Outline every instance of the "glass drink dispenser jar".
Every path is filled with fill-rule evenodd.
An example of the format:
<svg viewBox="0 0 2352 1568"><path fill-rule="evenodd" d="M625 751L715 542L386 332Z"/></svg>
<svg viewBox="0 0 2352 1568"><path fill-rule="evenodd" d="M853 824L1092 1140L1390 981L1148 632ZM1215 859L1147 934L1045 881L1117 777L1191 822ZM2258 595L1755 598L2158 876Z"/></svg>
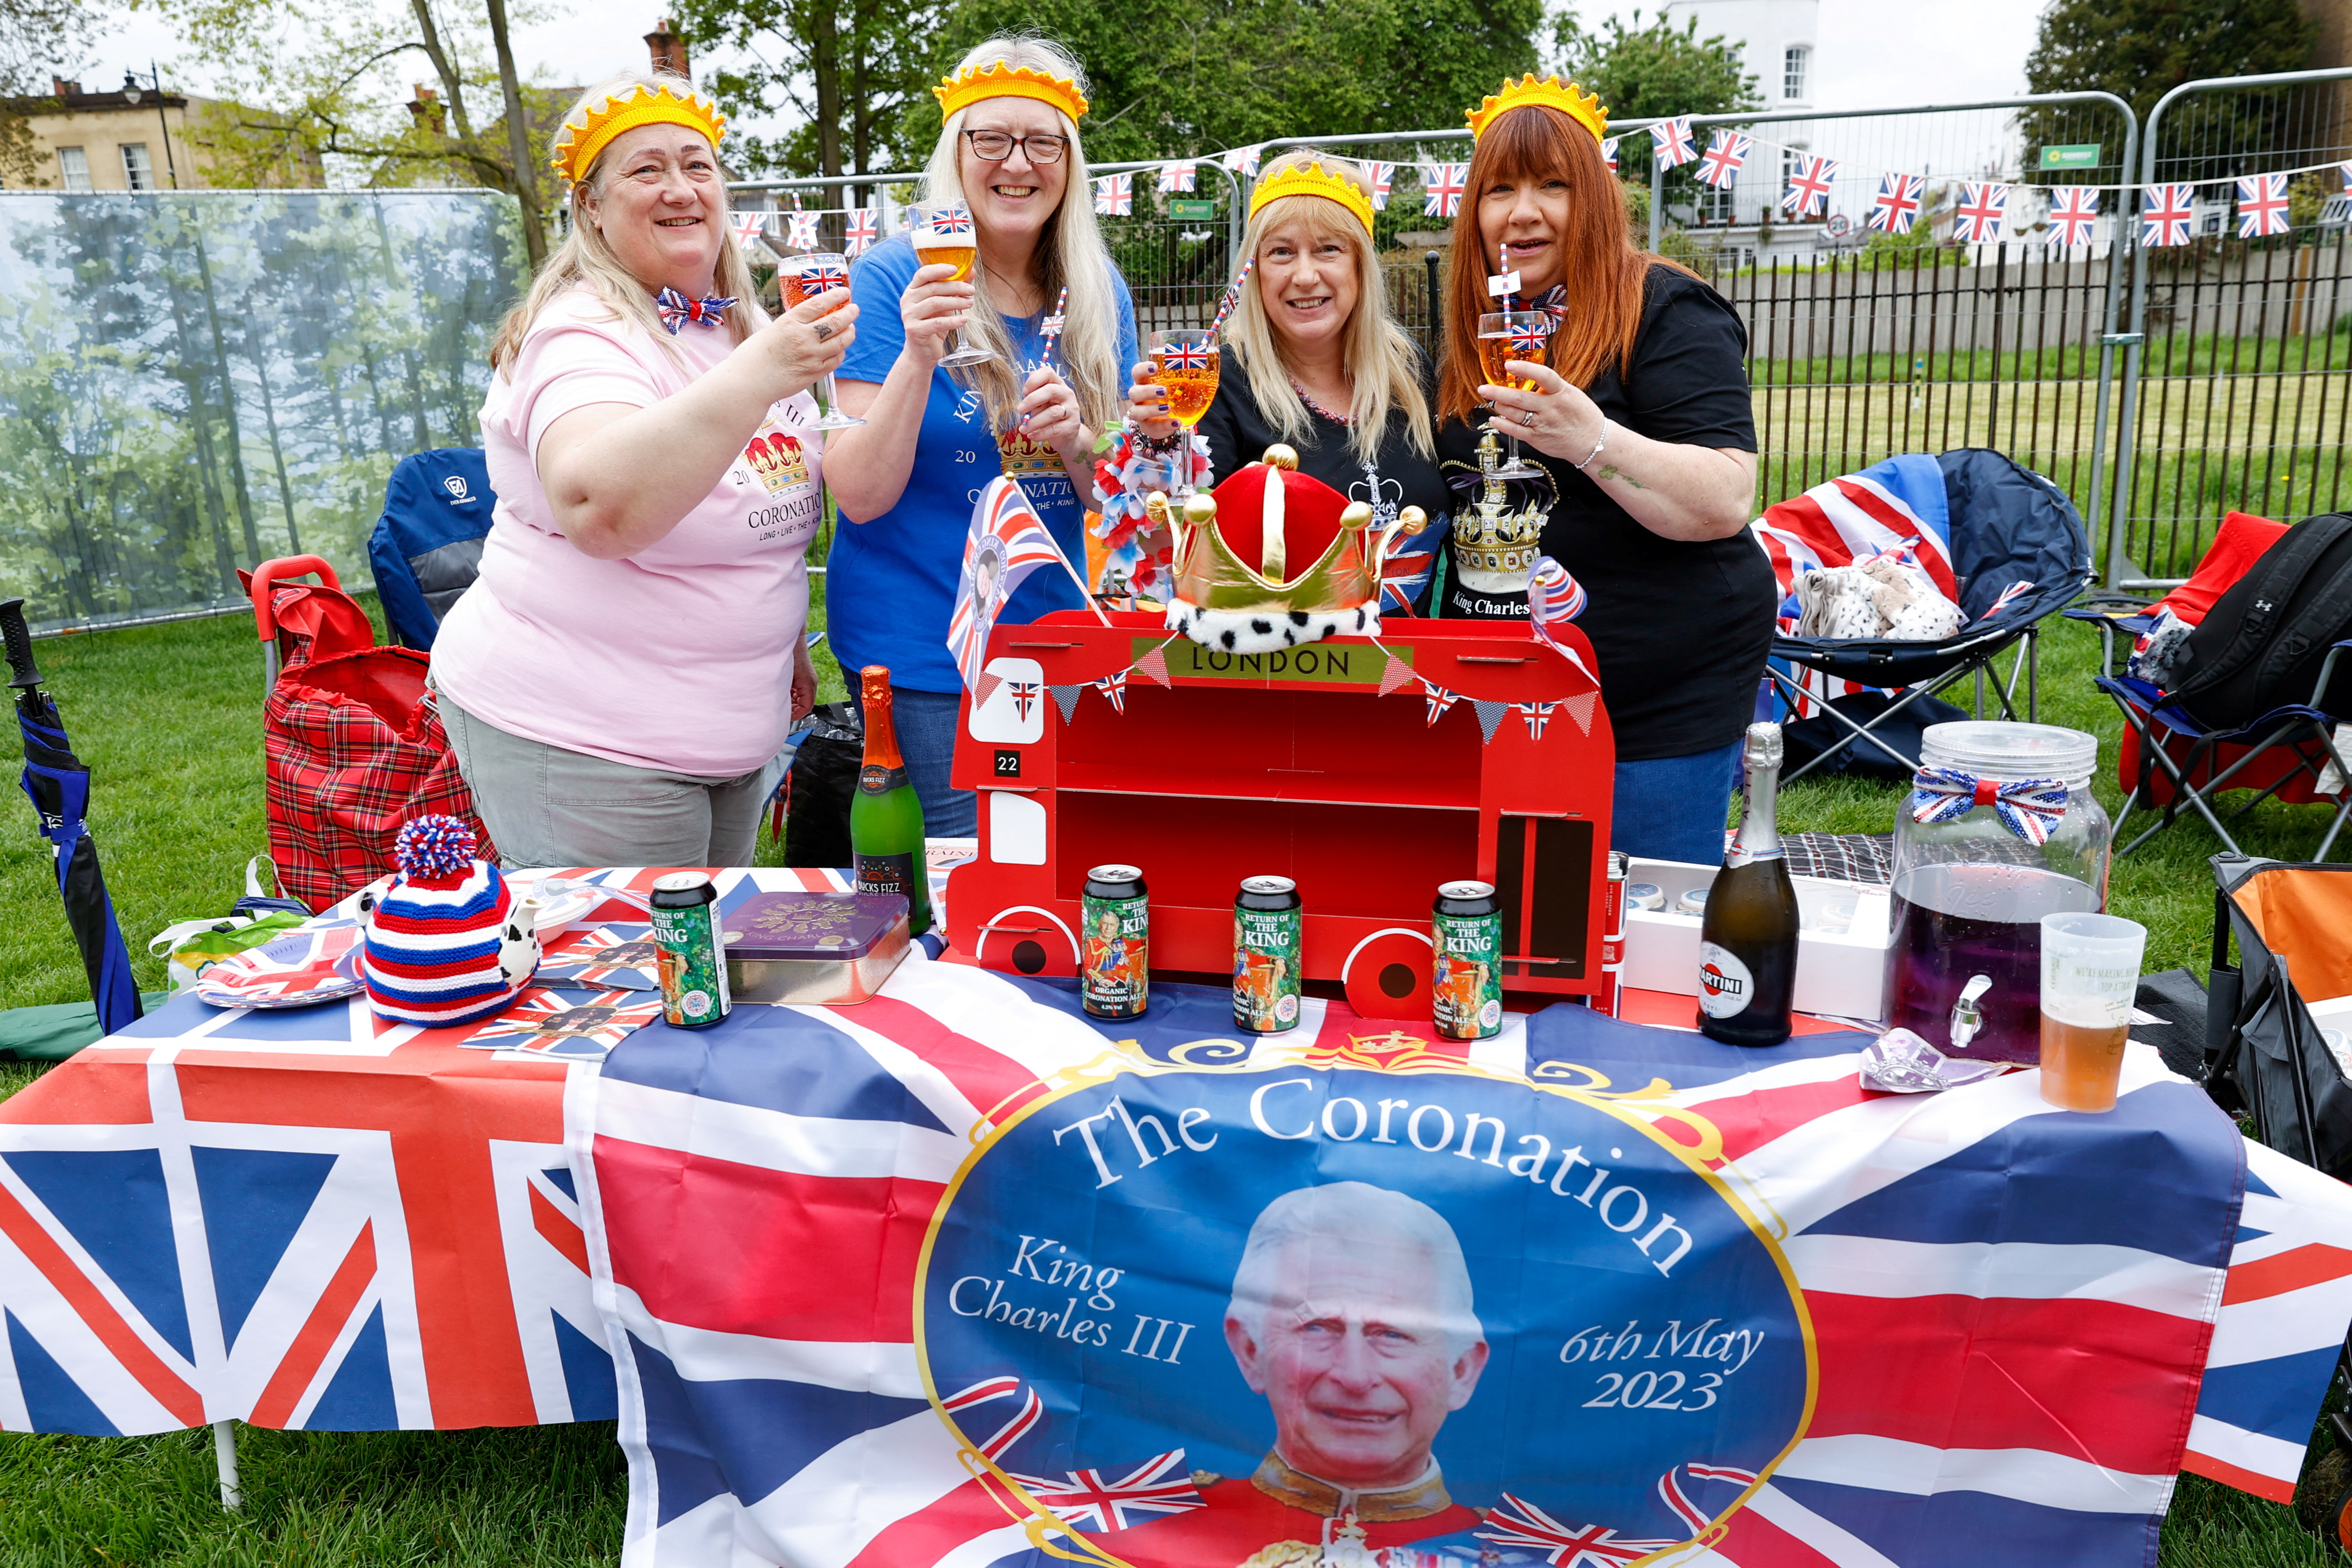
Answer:
<svg viewBox="0 0 2352 1568"><path fill-rule="evenodd" d="M2011 722L1965 721L1931 725L1924 732L1920 769L1897 813L1892 877L1892 943L1887 953L1887 1026L1906 1028L1955 1058L2032 1064L2039 1060L2040 919L2049 913L2105 909L2112 824L2089 789L2097 754L2095 736L2060 727Z"/></svg>

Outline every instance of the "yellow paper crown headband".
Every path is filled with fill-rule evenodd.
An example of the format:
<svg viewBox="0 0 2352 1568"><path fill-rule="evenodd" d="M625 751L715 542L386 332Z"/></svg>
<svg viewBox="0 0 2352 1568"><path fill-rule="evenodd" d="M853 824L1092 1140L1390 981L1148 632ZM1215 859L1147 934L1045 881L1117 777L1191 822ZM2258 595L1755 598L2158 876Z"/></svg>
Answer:
<svg viewBox="0 0 2352 1568"><path fill-rule="evenodd" d="M1072 79L1057 79L1046 72L996 60L982 67L968 67L960 73L944 79L932 91L942 106L943 118L950 118L972 104L993 97L1026 97L1056 108L1074 123L1085 115L1089 104Z"/></svg>
<svg viewBox="0 0 2352 1568"><path fill-rule="evenodd" d="M577 184L604 149L621 133L646 125L674 124L701 132L716 150L727 122L714 102L688 89L637 85L624 95L607 98L568 117L557 132L550 165L570 184Z"/></svg>
<svg viewBox="0 0 2352 1568"><path fill-rule="evenodd" d="M1249 212L1251 220L1271 202L1293 195L1311 195L1337 202L1354 216L1369 235L1374 225L1370 199L1355 184L1340 174L1326 170L1319 161L1287 168L1256 184L1252 196Z"/></svg>
<svg viewBox="0 0 2352 1568"><path fill-rule="evenodd" d="M1584 92L1572 82L1563 85L1556 74L1539 82L1530 73L1517 82L1506 81L1499 95L1487 95L1480 108L1468 111L1466 118L1475 142L1496 119L1513 110L1533 105L1556 109L1586 128L1599 142L1606 138L1607 112L1594 94Z"/></svg>

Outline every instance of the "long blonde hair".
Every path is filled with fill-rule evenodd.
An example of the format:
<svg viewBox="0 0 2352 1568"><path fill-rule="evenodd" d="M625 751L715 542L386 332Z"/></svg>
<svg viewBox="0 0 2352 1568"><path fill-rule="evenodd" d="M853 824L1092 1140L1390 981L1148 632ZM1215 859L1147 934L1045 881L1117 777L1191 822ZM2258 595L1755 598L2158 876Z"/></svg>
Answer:
<svg viewBox="0 0 2352 1568"><path fill-rule="evenodd" d="M655 290L628 271L587 215L584 202L602 198L612 144L607 144L566 197L571 217L568 235L545 261L526 295L505 317L489 353L493 369L504 374L533 321L554 299L584 281L617 319L636 323L676 361L680 357L670 334L662 328L654 302ZM719 295L739 300L721 323L737 344L767 323L748 260L730 222L723 221L715 281ZM588 89L563 119L577 119L592 106L639 88L694 90L688 79L670 73L629 73L617 76ZM542 167L541 178L559 177Z"/></svg>
<svg viewBox="0 0 2352 1568"><path fill-rule="evenodd" d="M1062 288L1068 288L1065 329L1056 347L1065 377L1076 393L1084 422L1097 432L1118 416L1131 367L1118 363L1119 324L1114 265L1095 219L1086 158L1076 124L1056 109L1061 132L1070 139L1063 164L1068 174L1061 202L1040 233L1034 278L1047 310ZM1019 403L1022 377L1003 320L992 300L985 268L975 267L970 278L976 295L961 336L968 344L985 345L998 356L964 372L980 390L993 423L1001 427ZM953 74L995 62L1037 69L1086 85L1081 67L1059 44L1028 34L992 37L965 54ZM960 168L961 132L974 104L948 117L926 169L926 202L966 201Z"/></svg>
<svg viewBox="0 0 2352 1568"><path fill-rule="evenodd" d="M1387 291L1370 235L1343 205L1322 196L1300 194L1272 200L1251 219L1244 237L1244 253L1255 258L1270 232L1293 222L1303 224L1313 240L1339 239L1349 246L1355 264L1360 298L1344 331L1343 365L1353 384L1349 412L1350 450L1365 465L1376 461L1393 411L1405 413L1409 445L1423 458L1434 458L1433 433L1416 348L1390 314ZM1250 392L1268 424L1294 447L1316 444L1315 424L1286 365L1256 281L1245 285L1224 332L1248 378ZM1300 151L1267 162L1261 181L1289 168L1315 162L1369 193L1369 184L1356 165L1325 153Z"/></svg>

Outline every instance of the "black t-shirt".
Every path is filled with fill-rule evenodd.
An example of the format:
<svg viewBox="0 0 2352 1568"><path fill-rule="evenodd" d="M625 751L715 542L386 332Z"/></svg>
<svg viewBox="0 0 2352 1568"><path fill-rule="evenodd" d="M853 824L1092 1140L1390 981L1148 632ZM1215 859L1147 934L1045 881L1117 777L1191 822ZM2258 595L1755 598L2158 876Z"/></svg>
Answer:
<svg viewBox="0 0 2352 1568"><path fill-rule="evenodd" d="M1273 427L1256 405L1246 374L1234 349L1223 349L1217 395L1197 429L1210 446L1215 478L1221 481L1248 464L1261 461L1267 447L1277 442L1293 445L1299 454L1299 471L1316 478L1354 500L1420 507L1429 521L1423 539L1444 537L1453 499L1435 459L1420 455L1410 441L1410 423L1403 410L1391 408L1387 429L1370 473L1354 450L1350 429L1308 405L1313 439L1306 444L1294 443ZM1433 402L1433 387L1425 363L1419 365L1424 398Z"/></svg>
<svg viewBox="0 0 2352 1568"><path fill-rule="evenodd" d="M1780 596L1770 563L1750 532L1706 542L1672 542L1647 530L1570 463L1523 447L1523 455L1549 470L1558 490L1541 537L1543 550L1577 579L1590 598L1576 624L1593 644L1621 761L1686 756L1730 743L1752 720L1757 689L1768 655ZM1757 445L1744 358L1747 332L1729 305L1706 284L1674 268L1654 264L1647 277L1641 325L1625 372L1609 365L1584 389L1613 424L1660 441L1754 452ZM1475 444L1485 415L1467 426L1450 422L1436 436L1441 464L1448 476L1476 472Z"/></svg>

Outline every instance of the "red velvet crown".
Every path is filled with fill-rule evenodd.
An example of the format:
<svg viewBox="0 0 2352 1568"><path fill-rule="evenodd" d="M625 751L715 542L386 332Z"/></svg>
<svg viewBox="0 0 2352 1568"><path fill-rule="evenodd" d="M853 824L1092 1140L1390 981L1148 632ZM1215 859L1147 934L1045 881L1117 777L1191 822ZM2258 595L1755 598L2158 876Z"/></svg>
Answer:
<svg viewBox="0 0 2352 1568"><path fill-rule="evenodd" d="M1276 474L1283 484L1284 539L1288 577L1318 562L1341 531L1341 514L1349 503L1347 498L1326 483L1306 474L1260 462L1245 465L1213 489L1217 505L1215 526L1235 556L1255 568L1262 558L1265 487Z"/></svg>

